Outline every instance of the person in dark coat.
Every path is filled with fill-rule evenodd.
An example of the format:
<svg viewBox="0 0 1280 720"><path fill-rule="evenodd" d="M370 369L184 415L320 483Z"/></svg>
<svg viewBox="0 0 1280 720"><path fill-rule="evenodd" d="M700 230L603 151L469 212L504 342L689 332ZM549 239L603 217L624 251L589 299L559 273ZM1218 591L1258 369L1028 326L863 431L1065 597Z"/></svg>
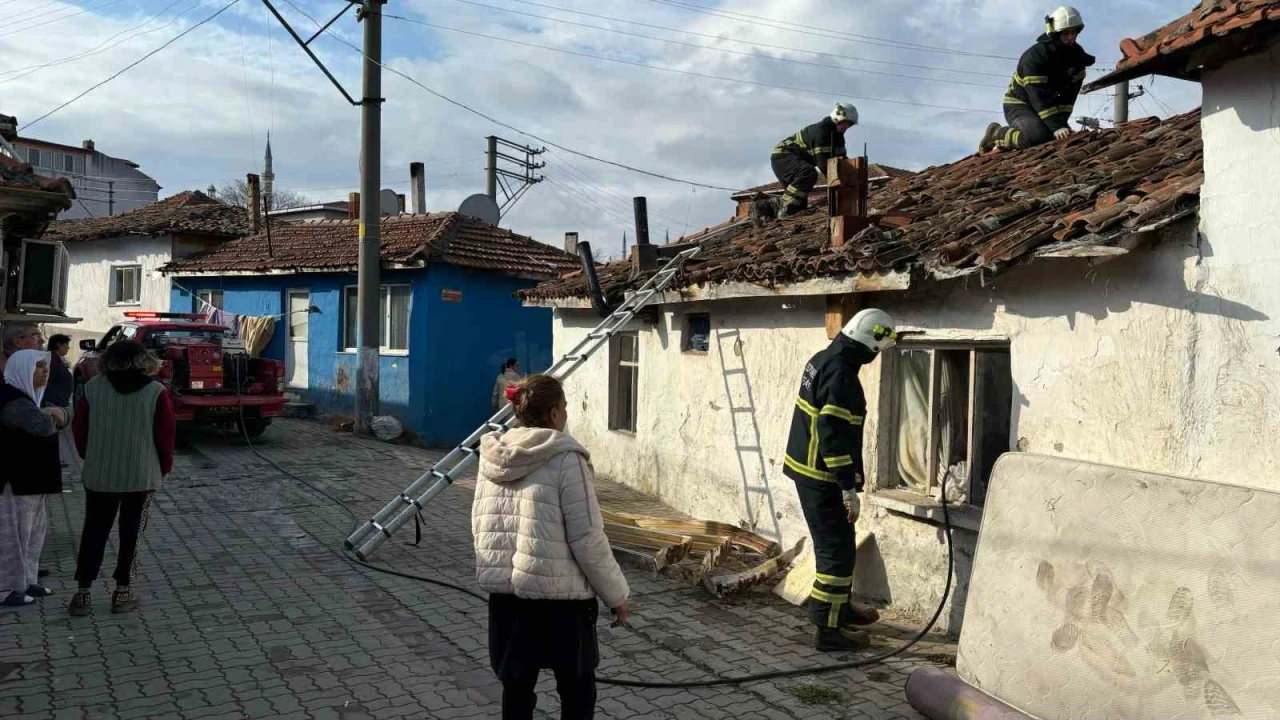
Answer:
<svg viewBox="0 0 1280 720"><path fill-rule="evenodd" d="M872 608L856 608L851 599L856 548L853 527L860 513L859 493L864 489L862 435L867 403L858 376L861 367L874 361L881 351L893 345L897 336L890 316L879 309L865 309L853 317L831 343L808 362L802 376L784 458L784 474L795 482L799 500L811 535L815 557L815 576L808 603L810 618L816 628L815 647L821 651L859 650L870 645L869 634L853 626L875 623L879 616Z"/></svg>
<svg viewBox="0 0 1280 720"><path fill-rule="evenodd" d="M52 591L38 583L40 557L48 527L47 497L62 490L57 431L66 425L68 415L61 408L40 408L49 372L49 353L24 348L9 355L4 372L4 384L0 386L0 457L5 457L5 469L0 479L0 603L6 606L23 606L50 595Z"/></svg>
<svg viewBox="0 0 1280 720"><path fill-rule="evenodd" d="M775 175L785 188L781 198L763 198L755 203L753 214L758 217L783 219L795 215L807 207L809 194L820 178L826 175L828 162L832 157L846 157L845 132L858 123L858 110L850 103L839 103L829 116L783 139L773 149L771 163Z"/></svg>
<svg viewBox="0 0 1280 720"><path fill-rule="evenodd" d="M1022 54L1004 99L1004 110L1007 126L996 123L989 124L979 145L979 153L1032 147L1069 136L1071 132L1068 124L1088 69L1097 61L1076 42L1085 25L1080 14L1074 7L1062 6L1045 18L1046 31L1033 46Z"/></svg>

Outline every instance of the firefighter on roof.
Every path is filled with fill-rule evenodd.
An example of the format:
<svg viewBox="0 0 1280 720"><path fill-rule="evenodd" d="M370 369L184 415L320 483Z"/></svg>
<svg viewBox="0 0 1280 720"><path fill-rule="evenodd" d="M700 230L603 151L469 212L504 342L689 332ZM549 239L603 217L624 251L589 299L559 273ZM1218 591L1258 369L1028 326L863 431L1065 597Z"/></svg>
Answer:
<svg viewBox="0 0 1280 720"><path fill-rule="evenodd" d="M827 348L816 354L804 368L784 459L784 473L796 483L797 492L813 541L816 573L809 601L810 618L816 627L815 647L822 651L857 650L870 645L868 634L854 626L874 623L879 615L872 609L855 608L851 601L856 546L853 526L860 512L859 493L863 488L862 432L867 403L858 376L861 367L874 361L880 352L897 342L891 317L879 309L864 309L852 318Z"/></svg>
<svg viewBox="0 0 1280 720"><path fill-rule="evenodd" d="M785 218L794 215L807 207L809 195L820 175L825 177L829 158L846 156L844 133L858 122L858 110L850 103L838 103L829 116L782 140L773 149L771 163L775 175L785 188L781 198L762 198L755 203L756 217Z"/></svg>
<svg viewBox="0 0 1280 720"><path fill-rule="evenodd" d="M1076 42L1085 26L1079 11L1070 6L1061 6L1045 17L1045 32L1034 45L1023 53L1004 97L1004 112L1008 126L990 123L979 145L979 153L987 153L997 149L1016 149L1027 148L1067 137L1071 132L1068 123L1088 69L1096 60Z"/></svg>

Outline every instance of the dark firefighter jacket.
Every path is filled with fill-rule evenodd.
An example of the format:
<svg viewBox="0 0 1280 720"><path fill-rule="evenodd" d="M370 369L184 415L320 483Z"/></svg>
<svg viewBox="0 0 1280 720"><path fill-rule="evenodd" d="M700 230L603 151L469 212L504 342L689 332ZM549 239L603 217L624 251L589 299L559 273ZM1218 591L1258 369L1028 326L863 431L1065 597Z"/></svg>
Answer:
<svg viewBox="0 0 1280 720"><path fill-rule="evenodd" d="M859 368L875 359L871 350L841 334L825 349L815 355L805 367L795 407L784 460L784 474L793 479L836 483L844 490L861 489L863 472L862 441L866 401L858 376Z"/></svg>
<svg viewBox="0 0 1280 720"><path fill-rule="evenodd" d="M1086 69L1094 64L1096 59L1077 45L1064 45L1053 36L1047 34L1040 37L1037 43L1023 53L1008 88L1003 105L1026 105L1041 118L1053 132L1066 127L1086 75Z"/></svg>
<svg viewBox="0 0 1280 720"><path fill-rule="evenodd" d="M827 173L827 161L833 157L846 157L845 137L836 128L836 124L828 117L804 128L779 142L773 150L773 155L794 154L811 165L817 166L823 176Z"/></svg>

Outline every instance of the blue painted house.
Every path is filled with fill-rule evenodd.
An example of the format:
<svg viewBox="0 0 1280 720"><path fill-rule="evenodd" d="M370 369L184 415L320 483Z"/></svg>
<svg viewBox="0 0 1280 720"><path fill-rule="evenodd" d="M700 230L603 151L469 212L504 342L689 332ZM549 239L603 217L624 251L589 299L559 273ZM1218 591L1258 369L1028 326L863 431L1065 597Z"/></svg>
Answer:
<svg viewBox="0 0 1280 720"><path fill-rule="evenodd" d="M380 397L382 414L391 414L429 445L453 445L489 417L492 385L505 358L516 357L525 371L542 371L552 363L552 313L547 309L523 307L513 293L577 268L577 259L556 248L455 212L385 216L381 225ZM174 261L163 269L174 281L170 310L197 311L207 302L237 315L287 315L280 319L263 356L285 361L289 387L327 414L353 415L358 337L356 303L358 224L354 219L316 221L273 227L270 234L239 238L205 254ZM318 313L292 312L316 306Z"/></svg>

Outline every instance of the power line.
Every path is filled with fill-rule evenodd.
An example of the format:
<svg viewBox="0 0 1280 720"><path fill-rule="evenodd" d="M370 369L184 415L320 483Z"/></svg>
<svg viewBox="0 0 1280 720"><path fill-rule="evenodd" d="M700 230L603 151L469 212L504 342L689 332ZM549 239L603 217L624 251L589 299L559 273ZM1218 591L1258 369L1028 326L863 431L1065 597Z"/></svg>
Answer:
<svg viewBox="0 0 1280 720"><path fill-rule="evenodd" d="M1006 85L995 85L984 83L976 83L959 80L919 76L872 70L864 70L845 66L779 57L752 52L722 48L641 34L611 28L565 20L495 6L473 0L453 0L456 2L556 22L638 38L703 50L778 62L833 69L850 73L875 75L905 79L1003 89Z"/></svg>
<svg viewBox="0 0 1280 720"><path fill-rule="evenodd" d="M424 26L531 48L539 49L608 62L644 68L688 76L729 82L738 85L749 85L829 97L836 91L829 89L820 90L768 83L740 78L732 78L627 60L532 43L442 26L401 16L384 13L382 17ZM942 105L868 96L848 95L849 99L876 102L880 102L935 109L987 114L993 112L989 110Z"/></svg>
<svg viewBox="0 0 1280 720"><path fill-rule="evenodd" d="M652 2L706 15L731 19L772 28L832 39L842 39L847 38L859 40L869 44L904 50L926 51L964 56L1017 61L1017 57L978 53L942 47L911 43L897 40L837 31L832 31L749 14L708 8L675 0L648 0Z"/></svg>
<svg viewBox="0 0 1280 720"><path fill-rule="evenodd" d="M87 95L91 92L115 79L171 45L178 40L214 19L239 2L241 0L232 0L209 16L167 41L163 44L104 80L90 87L36 119L23 125L21 130L28 130L34 125L45 119Z"/></svg>
<svg viewBox="0 0 1280 720"><path fill-rule="evenodd" d="M1009 73L998 73L880 60L845 54L828 53L814 50L738 39L730 37L603 15L546 4L532 0L511 0L509 1L539 7L566 13L653 29L679 33L712 40L719 42L726 41L748 46L803 53L818 56L876 64L934 71L987 76L1001 78L1009 78ZM605 31L623 33L614 29L581 24L583 26ZM580 24L564 20L552 18L545 18L552 21L573 24ZM515 13L520 12L495 6L495 9ZM544 17L538 15L528 14L533 17Z"/></svg>
<svg viewBox="0 0 1280 720"><path fill-rule="evenodd" d="M4 37L51 24L92 11L97 11L120 2L123 0L109 0L97 6L81 8L75 12L50 19L42 22L13 29L8 32L0 33L0 37ZM59 10L35 16L27 19L36 19L71 8L60 8ZM27 13L20 13L0 20L0 25L15 17L26 14Z"/></svg>
<svg viewBox="0 0 1280 720"><path fill-rule="evenodd" d="M143 28L184 0L176 0L141 23L125 30L120 31L104 40L89 50L72 54L51 62L27 66L22 68L0 71L0 75L16 75L0 80L1 84L16 80L43 69L77 61L110 50L135 38L162 30L170 26L191 9L196 7L197 3L178 14L173 20L159 27L135 33L107 46L113 40L126 33Z"/></svg>
<svg viewBox="0 0 1280 720"><path fill-rule="evenodd" d="M559 158L562 163L561 168L572 175L585 180L586 184L608 196L612 197L627 210L621 214L628 216L633 210L633 198L626 196L609 185L601 182L587 171L572 163L566 158ZM655 207L649 207L650 214L657 218L669 223L675 222L673 218L660 211ZM602 202L605 197L601 197Z"/></svg>

